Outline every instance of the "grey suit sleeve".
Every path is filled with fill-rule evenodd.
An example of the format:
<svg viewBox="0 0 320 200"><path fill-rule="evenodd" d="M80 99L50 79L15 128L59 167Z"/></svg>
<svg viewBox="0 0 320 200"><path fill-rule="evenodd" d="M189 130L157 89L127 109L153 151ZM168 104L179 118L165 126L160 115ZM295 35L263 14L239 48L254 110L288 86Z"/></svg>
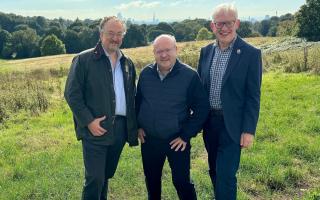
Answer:
<svg viewBox="0 0 320 200"><path fill-rule="evenodd" d="M88 124L94 120L94 118L85 103L84 91L85 83L85 69L81 65L79 56L78 56L73 59L69 74L66 83L64 95L67 102L73 113L73 115L76 120L78 126L83 127L87 126Z"/></svg>

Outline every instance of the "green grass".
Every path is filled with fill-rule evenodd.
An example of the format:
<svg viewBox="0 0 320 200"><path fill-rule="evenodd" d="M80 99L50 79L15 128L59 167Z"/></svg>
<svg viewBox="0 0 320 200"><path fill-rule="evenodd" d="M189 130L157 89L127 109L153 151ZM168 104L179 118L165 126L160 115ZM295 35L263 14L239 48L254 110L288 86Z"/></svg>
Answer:
<svg viewBox="0 0 320 200"><path fill-rule="evenodd" d="M320 152L320 107L319 103L320 95L320 76L300 74L269 73L263 76L261 111L256 140L252 148L243 151L240 169L238 176L238 199L242 200L251 199L305 199L315 200L320 198ZM48 111L37 116L32 116L26 111L10 115L9 119L0 125L0 199L80 199L83 180L83 167L81 143L76 140L73 128L71 113L65 102L61 98L54 98ZM131 148L125 146L115 177L110 183L109 195L110 199L142 200L147 199L139 147ZM211 184L207 171L206 153L203 145L201 133L192 140L192 165L191 174L200 200L209 200L212 196ZM166 163L163 175L163 199L178 199L172 184L170 170Z"/></svg>
<svg viewBox="0 0 320 200"><path fill-rule="evenodd" d="M0 185L0 199L80 199L83 181L83 167L81 143L76 140L73 128L71 113L62 97L65 79L73 54L18 60L0 60ZM295 72L306 71L319 75L318 47L312 47L309 52L308 67L304 68L302 59L301 49L293 48L287 51L269 51L264 53L264 67L269 73L264 74L262 92L261 113L257 131L257 135L253 148L242 151L242 158L238 178L238 200L255 199L297 199L320 200L320 107L319 102L320 76L303 73L299 74L288 74L280 72ZM127 145L124 150L114 179L110 182L109 199L141 200L146 198L146 193L139 146L131 149ZM198 200L207 200L212 199L212 189L207 170L206 154L202 140L201 133L192 142L192 164L191 175L196 187ZM179 57L194 68L197 64L200 47L209 44L210 41L178 43ZM134 61L139 71L143 66L153 61L151 47L134 48L124 50ZM282 44L287 38L249 38L249 42L263 49L286 48L286 44ZM163 199L178 199L171 181L170 170L166 162L163 174ZM38 88L48 102L48 108L44 110L38 109L42 100L33 88Z"/></svg>

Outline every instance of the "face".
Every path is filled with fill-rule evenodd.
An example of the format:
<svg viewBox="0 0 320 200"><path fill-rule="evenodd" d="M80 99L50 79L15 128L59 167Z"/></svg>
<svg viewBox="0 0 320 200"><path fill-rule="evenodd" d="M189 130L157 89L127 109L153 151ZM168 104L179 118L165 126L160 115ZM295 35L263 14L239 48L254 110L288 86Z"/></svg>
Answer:
<svg viewBox="0 0 320 200"><path fill-rule="evenodd" d="M175 63L177 56L177 48L174 42L169 38L165 37L162 37L158 39L154 45L153 53L157 64L160 69L161 70L168 71Z"/></svg>
<svg viewBox="0 0 320 200"><path fill-rule="evenodd" d="M100 34L100 39L102 43L103 46L108 53L112 53L118 51L122 43L124 32L124 28L121 22L120 22L113 19L110 20L104 24L103 30Z"/></svg>
<svg viewBox="0 0 320 200"><path fill-rule="evenodd" d="M215 16L214 20L215 21L210 24L212 30L215 34L220 46L222 45L222 47L228 47L235 37L236 35L236 30L239 28L240 22L239 20L235 18L235 17L232 13L228 13L220 12Z"/></svg>

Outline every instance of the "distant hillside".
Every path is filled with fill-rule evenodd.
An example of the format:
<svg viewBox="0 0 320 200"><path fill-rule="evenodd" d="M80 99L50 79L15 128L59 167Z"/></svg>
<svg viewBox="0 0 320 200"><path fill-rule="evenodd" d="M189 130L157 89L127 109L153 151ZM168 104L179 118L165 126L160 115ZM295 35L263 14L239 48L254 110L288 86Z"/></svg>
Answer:
<svg viewBox="0 0 320 200"><path fill-rule="evenodd" d="M318 59L320 52L320 42L306 42L298 38L284 37L259 37L255 38L250 38L244 39L251 44L262 50L263 54L264 67L265 71L272 71L299 72L305 72L320 73L320 59ZM75 54L66 54L64 55L50 56L17 60L4 60L0 61L0 71L8 71L40 69L63 68L69 68L72 58ZM178 50L179 58L184 62L195 68L198 63L200 48L212 42L213 41L206 41L178 42ZM123 49L124 52L132 58L137 68L140 69L153 61L152 46L145 46L147 47L142 47ZM304 50L306 47L308 51L306 57L304 55Z"/></svg>

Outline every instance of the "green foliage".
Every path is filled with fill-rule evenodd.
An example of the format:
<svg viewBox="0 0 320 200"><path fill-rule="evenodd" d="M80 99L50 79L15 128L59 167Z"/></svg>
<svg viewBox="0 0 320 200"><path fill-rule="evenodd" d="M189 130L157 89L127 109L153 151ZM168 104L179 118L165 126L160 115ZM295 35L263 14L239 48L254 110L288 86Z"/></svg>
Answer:
<svg viewBox="0 0 320 200"><path fill-rule="evenodd" d="M58 39L55 35L48 35L50 36L46 36L42 42L41 49L40 47L41 54L42 56L53 55L62 54L66 53L65 45L64 45L62 41Z"/></svg>
<svg viewBox="0 0 320 200"><path fill-rule="evenodd" d="M252 34L252 23L248 21L243 21L245 22L241 22L240 25L239 29L237 31L238 35L242 37L243 38L250 37Z"/></svg>
<svg viewBox="0 0 320 200"><path fill-rule="evenodd" d="M2 51L7 42L10 40L11 34L7 31L0 28L0 57L4 57L2 53Z"/></svg>
<svg viewBox="0 0 320 200"><path fill-rule="evenodd" d="M94 47L99 39L99 31L98 27L96 27L92 29L88 27L83 27L82 31L79 33L79 37L81 42L81 49L88 49Z"/></svg>
<svg viewBox="0 0 320 200"><path fill-rule="evenodd" d="M68 29L65 34L65 36L63 41L65 45L66 51L68 53L78 53L82 50L81 45L81 41L78 33L73 30L70 30Z"/></svg>
<svg viewBox="0 0 320 200"><path fill-rule="evenodd" d="M197 41L204 40L211 40L213 39L213 35L212 32L208 31L208 29L204 27L200 29L197 35L196 39Z"/></svg>
<svg viewBox="0 0 320 200"><path fill-rule="evenodd" d="M295 20L287 20L279 22L277 29L276 35L279 36L295 36L297 33L297 24Z"/></svg>
<svg viewBox="0 0 320 200"><path fill-rule="evenodd" d="M320 0L307 0L305 5L301 6L301 7L296 16L297 17L297 21L299 25L298 27L298 31L297 35L300 37L303 37L311 41L319 41L320 39L320 17L319 13L320 7Z"/></svg>
<svg viewBox="0 0 320 200"><path fill-rule="evenodd" d="M63 40L64 38L64 34L63 30L59 27L54 25L55 26L52 26L46 30L45 35L47 36L52 34L56 35L59 40Z"/></svg>
<svg viewBox="0 0 320 200"><path fill-rule="evenodd" d="M11 55L16 58L24 58L33 57L39 55L39 49L38 45L39 37L36 33L36 31L30 28L29 28L25 30L21 30L13 32L9 42L12 49L10 49L11 51Z"/></svg>
<svg viewBox="0 0 320 200"><path fill-rule="evenodd" d="M155 29L151 30L148 34L148 36L147 36L149 41L151 42L155 40L154 39L158 36L162 34L165 34L174 35L173 33L164 31L165 30L160 30Z"/></svg>
<svg viewBox="0 0 320 200"><path fill-rule="evenodd" d="M122 47L124 48L137 47L142 46L146 46L147 44L147 40L145 34L146 31L144 27L138 25L132 24L128 29L124 38L123 41Z"/></svg>

